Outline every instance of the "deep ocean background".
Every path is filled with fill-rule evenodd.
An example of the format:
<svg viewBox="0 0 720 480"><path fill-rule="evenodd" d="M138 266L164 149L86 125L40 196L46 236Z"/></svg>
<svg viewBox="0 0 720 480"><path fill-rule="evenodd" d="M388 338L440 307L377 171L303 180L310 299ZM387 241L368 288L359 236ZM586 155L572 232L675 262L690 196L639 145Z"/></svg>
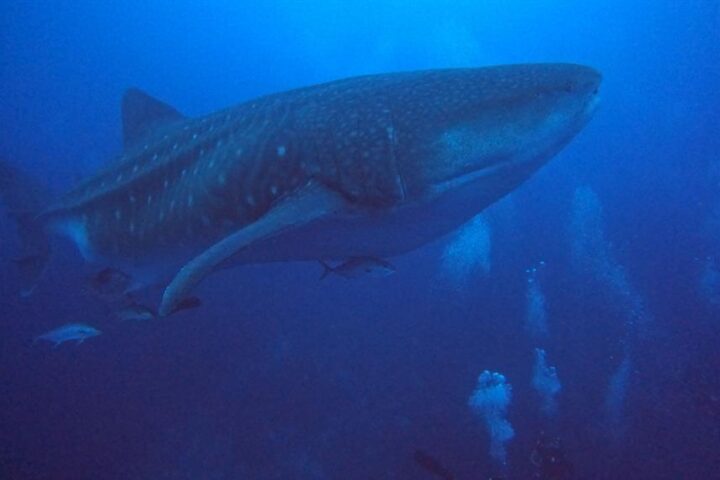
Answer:
<svg viewBox="0 0 720 480"><path fill-rule="evenodd" d="M603 71L602 104L594 119L575 141L527 184L482 214L491 235L491 270L476 269L466 276L449 275L443 255L453 235L392 261L398 273L386 278L317 280L322 269L314 264L251 266L215 274L197 289L205 304L200 309L144 324L122 324L85 287L89 270L70 246L60 241L48 274L31 299L19 300L13 261L19 244L9 217L0 211L0 479L432 479L412 459L416 448L434 455L463 480L505 472L512 480L532 477L530 453L541 430L561 437L578 479L720 479L720 52L720 5L717 0L673 1L390 1L246 2L216 1L7 1L0 6L0 156L61 192L109 161L121 148L119 101L125 88L136 85L190 115L199 115L263 94L354 75L400 70L550 61L585 63ZM513 389L508 415L517 435L508 443L508 463L504 468L488 455L488 435L480 416L467 405L479 374L486 369L504 373ZM544 418L531 383L534 347L543 346L563 385L556 417ZM546 301L549 334L540 342L528 332L528 268L546 262L538 276ZM80 345L32 345L33 337L68 322L90 323L105 333ZM630 366L627 378L611 381L625 359Z"/></svg>

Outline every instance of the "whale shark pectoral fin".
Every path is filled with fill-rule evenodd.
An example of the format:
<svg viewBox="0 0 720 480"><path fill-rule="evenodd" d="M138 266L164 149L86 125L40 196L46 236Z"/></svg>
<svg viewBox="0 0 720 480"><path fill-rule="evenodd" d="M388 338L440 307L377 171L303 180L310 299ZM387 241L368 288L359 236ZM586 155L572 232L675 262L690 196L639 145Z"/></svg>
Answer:
<svg viewBox="0 0 720 480"><path fill-rule="evenodd" d="M282 200L259 219L224 238L184 265L165 289L158 312L161 317L167 316L174 312L182 300L188 297L191 290L224 261L242 249L256 242L285 230L304 225L343 208L345 202L339 195L316 183L311 183Z"/></svg>

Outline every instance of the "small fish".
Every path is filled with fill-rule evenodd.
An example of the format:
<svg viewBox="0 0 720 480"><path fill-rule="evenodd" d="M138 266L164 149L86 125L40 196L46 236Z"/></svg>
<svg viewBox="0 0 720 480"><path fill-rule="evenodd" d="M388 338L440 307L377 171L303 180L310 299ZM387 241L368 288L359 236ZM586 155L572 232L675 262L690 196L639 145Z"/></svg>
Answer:
<svg viewBox="0 0 720 480"><path fill-rule="evenodd" d="M131 284L131 277L125 273L119 270L111 268L105 268L92 277L89 282L92 289L101 296L110 297L115 297L123 295L127 292Z"/></svg>
<svg viewBox="0 0 720 480"><path fill-rule="evenodd" d="M364 276L379 277L385 277L395 272L394 266L388 262L382 259L373 257L350 257L348 260L334 267L330 266L326 262L320 261L321 265L325 268L320 278L322 280L332 273L350 279Z"/></svg>
<svg viewBox="0 0 720 480"><path fill-rule="evenodd" d="M78 345L84 342L85 339L100 335L102 332L90 326L82 324L68 324L36 337L33 343L35 343L40 340L43 340L54 343L54 348L67 341L76 340Z"/></svg>
<svg viewBox="0 0 720 480"><path fill-rule="evenodd" d="M202 301L198 297L194 296L190 296L185 298L179 302L177 306L172 312L173 314L183 310L188 310L197 308L202 305Z"/></svg>
<svg viewBox="0 0 720 480"><path fill-rule="evenodd" d="M414 459L417 464L425 470L444 480L454 480L455 478L454 474L449 471L441 462L429 454L419 449L414 452Z"/></svg>
<svg viewBox="0 0 720 480"><path fill-rule="evenodd" d="M125 321L147 321L155 319L157 315L152 309L139 304L131 304L115 312L115 316L120 320Z"/></svg>
<svg viewBox="0 0 720 480"><path fill-rule="evenodd" d="M34 254L25 256L14 260L15 265L17 266L20 273L20 277L22 288L20 295L21 297L26 298L30 296L37 285L37 282L44 272L47 264L48 257L48 253L42 254Z"/></svg>
<svg viewBox="0 0 720 480"><path fill-rule="evenodd" d="M19 267L25 269L27 268L32 269L45 268L41 266L46 259L43 255L28 255L23 257L14 259L13 262Z"/></svg>

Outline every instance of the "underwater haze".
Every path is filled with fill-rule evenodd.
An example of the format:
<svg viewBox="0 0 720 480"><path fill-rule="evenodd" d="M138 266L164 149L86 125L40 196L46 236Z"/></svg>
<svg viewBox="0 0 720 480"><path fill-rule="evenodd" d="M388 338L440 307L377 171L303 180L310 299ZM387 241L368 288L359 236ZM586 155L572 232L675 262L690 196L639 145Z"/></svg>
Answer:
<svg viewBox="0 0 720 480"><path fill-rule="evenodd" d="M313 1L7 1L0 6L0 328L0 479L411 479L720 479L720 1L656 1L323 0ZM79 182L115 165L124 150L121 98L131 86L166 104L160 113L198 117L265 95L360 75L533 63L585 64L603 74L596 114L569 144L528 180L450 232L403 254L240 265L210 274L166 314L156 314L169 279L139 290L128 272L86 261L70 240L53 237L51 258L38 283L28 290L27 269L43 269L36 256L28 257L24 218L12 204L29 196L44 209ZM159 106L139 93L143 105ZM272 149L284 158L286 146ZM277 178L292 180L282 168Z"/></svg>

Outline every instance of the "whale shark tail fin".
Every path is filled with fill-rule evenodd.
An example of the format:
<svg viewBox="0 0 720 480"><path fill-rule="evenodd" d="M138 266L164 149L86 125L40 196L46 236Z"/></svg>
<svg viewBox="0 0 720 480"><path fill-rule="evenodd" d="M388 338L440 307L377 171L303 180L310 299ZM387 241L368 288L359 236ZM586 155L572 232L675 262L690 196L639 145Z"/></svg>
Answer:
<svg viewBox="0 0 720 480"><path fill-rule="evenodd" d="M320 265L323 267L323 271L320 276L318 280L324 280L326 277L334 272L334 269L327 262L323 260L319 260Z"/></svg>
<svg viewBox="0 0 720 480"><path fill-rule="evenodd" d="M42 222L38 220L37 216L46 206L50 196L47 190L36 181L0 158L0 200L6 205L8 214L15 221L21 244L21 250L14 262L18 269L21 288L21 296L26 297L31 294L45 270L50 256L50 244Z"/></svg>

